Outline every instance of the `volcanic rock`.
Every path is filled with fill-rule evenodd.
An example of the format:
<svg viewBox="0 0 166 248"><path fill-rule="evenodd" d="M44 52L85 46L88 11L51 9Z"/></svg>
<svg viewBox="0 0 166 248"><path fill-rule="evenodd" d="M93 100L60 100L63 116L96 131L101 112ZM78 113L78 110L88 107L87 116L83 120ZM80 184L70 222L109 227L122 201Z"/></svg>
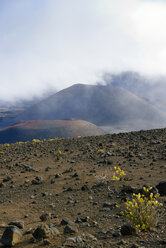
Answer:
<svg viewBox="0 0 166 248"><path fill-rule="evenodd" d="M123 236L130 235L135 235L136 233L136 229L132 226L129 224L124 224L121 228L121 230L120 231Z"/></svg>
<svg viewBox="0 0 166 248"><path fill-rule="evenodd" d="M166 181L164 181L160 182L160 183L156 185L156 187L158 190L160 195L162 196L166 196Z"/></svg>
<svg viewBox="0 0 166 248"><path fill-rule="evenodd" d="M23 235L21 230L18 227L14 226L8 226L5 230L2 236L1 241L4 246L15 246L18 242L19 244L21 240Z"/></svg>

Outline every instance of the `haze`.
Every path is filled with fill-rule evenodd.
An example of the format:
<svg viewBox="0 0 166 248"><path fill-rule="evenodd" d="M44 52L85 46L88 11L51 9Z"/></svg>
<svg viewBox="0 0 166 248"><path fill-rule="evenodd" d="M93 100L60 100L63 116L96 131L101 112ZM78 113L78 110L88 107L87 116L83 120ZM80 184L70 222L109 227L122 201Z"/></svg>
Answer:
<svg viewBox="0 0 166 248"><path fill-rule="evenodd" d="M166 24L166 5L165 1L121 0L35 0L0 0L0 100L12 101L21 98L27 98L39 95L48 90L48 88L59 90L76 83L94 84L101 79L104 72L114 73L118 73L129 70L136 71L145 75L161 75L166 76L166 34L165 30Z"/></svg>

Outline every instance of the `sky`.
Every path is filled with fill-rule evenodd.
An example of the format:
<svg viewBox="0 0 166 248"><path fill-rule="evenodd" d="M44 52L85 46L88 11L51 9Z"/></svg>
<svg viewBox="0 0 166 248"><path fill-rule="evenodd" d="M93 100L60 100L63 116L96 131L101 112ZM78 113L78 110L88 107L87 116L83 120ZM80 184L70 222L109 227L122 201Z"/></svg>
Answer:
<svg viewBox="0 0 166 248"><path fill-rule="evenodd" d="M5 100L12 101L16 99L32 97L53 89L60 90L76 83L93 84L101 80L102 76L105 72L114 73L119 73L125 71L136 71L150 76L157 75L166 75L166 0L75 0L0 0L0 100Z"/></svg>

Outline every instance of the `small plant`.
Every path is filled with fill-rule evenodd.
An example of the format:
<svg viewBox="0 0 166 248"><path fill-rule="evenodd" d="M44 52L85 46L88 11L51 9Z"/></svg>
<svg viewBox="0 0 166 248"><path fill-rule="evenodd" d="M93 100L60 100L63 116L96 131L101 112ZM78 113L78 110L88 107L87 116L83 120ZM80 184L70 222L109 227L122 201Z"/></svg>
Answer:
<svg viewBox="0 0 166 248"><path fill-rule="evenodd" d="M16 144L21 145L25 143L20 141L18 142L16 142Z"/></svg>
<svg viewBox="0 0 166 248"><path fill-rule="evenodd" d="M82 138L80 137L82 136L77 136L78 139Z"/></svg>
<svg viewBox="0 0 166 248"><path fill-rule="evenodd" d="M126 210L121 212L129 221L133 223L138 230L143 231L147 231L149 230L156 225L159 219L159 208L163 205L157 201L158 196L159 198L159 194L155 194L148 192L153 188L151 187L147 188L143 186L143 189L146 195L150 195L149 196L145 196L145 195L140 193L136 194L133 194L132 201L128 200L125 204L125 206Z"/></svg>
<svg viewBox="0 0 166 248"><path fill-rule="evenodd" d="M32 141L33 143L37 143L42 142L38 139L33 139Z"/></svg>
<svg viewBox="0 0 166 248"><path fill-rule="evenodd" d="M109 180L112 174L112 171L108 170L110 169L105 169L105 170L101 172L96 175L95 176L97 182L100 183L106 183L108 180L109 182ZM110 174L111 172L111 175Z"/></svg>
<svg viewBox="0 0 166 248"><path fill-rule="evenodd" d="M0 150L0 155L3 155L5 153L1 151Z"/></svg>
<svg viewBox="0 0 166 248"><path fill-rule="evenodd" d="M10 147L10 144L6 143L5 145L6 147Z"/></svg>
<svg viewBox="0 0 166 248"><path fill-rule="evenodd" d="M115 171L111 171L113 170L109 168L107 168L101 171L100 174L99 174L95 176L98 182L105 182L110 181L110 179L116 180L119 181L125 174L125 172L118 167L114 166L116 167L114 167Z"/></svg>
<svg viewBox="0 0 166 248"><path fill-rule="evenodd" d="M62 151L60 150L58 150L58 155L62 155Z"/></svg>
<svg viewBox="0 0 166 248"><path fill-rule="evenodd" d="M121 167L118 167L114 166L115 171L113 173L112 179L115 180L119 181L125 174L125 172L121 169L119 168Z"/></svg>
<svg viewBox="0 0 166 248"><path fill-rule="evenodd" d="M104 154L104 150L103 149L99 149L97 153L100 154Z"/></svg>

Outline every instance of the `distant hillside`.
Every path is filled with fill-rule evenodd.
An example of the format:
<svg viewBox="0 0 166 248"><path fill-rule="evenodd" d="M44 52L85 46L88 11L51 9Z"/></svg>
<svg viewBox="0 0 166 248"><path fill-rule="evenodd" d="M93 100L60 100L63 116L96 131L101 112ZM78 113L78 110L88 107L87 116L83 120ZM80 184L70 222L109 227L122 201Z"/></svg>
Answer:
<svg viewBox="0 0 166 248"><path fill-rule="evenodd" d="M124 89L112 86L102 86L98 85L94 86L90 85L76 84L53 95L26 110L26 111L17 118L17 121L26 120L53 120L74 118L79 119L85 120L95 124L99 126L107 126L125 128L126 126L128 130L147 129L161 127L166 125L166 119L162 112L155 108L150 104L138 97Z"/></svg>
<svg viewBox="0 0 166 248"><path fill-rule="evenodd" d="M16 116L25 110L22 108L11 108L5 107L7 108L0 108L0 129L1 129L13 124L15 121Z"/></svg>
<svg viewBox="0 0 166 248"><path fill-rule="evenodd" d="M20 141L30 141L33 139L46 139L58 137L60 138L64 137L65 138L69 137L86 136L95 136L100 135L105 133L99 128L93 124L85 121L79 120L45 120L43 121L27 121L18 123L4 129L0 130L0 143L14 143Z"/></svg>
<svg viewBox="0 0 166 248"><path fill-rule="evenodd" d="M57 91L54 89L47 88L49 89L42 94L40 95L33 96L33 93L30 97L30 99L19 99L11 100L7 101L0 99L0 129L7 127L15 123L16 121L16 116L22 112L26 109L41 101L47 97L48 97Z"/></svg>
<svg viewBox="0 0 166 248"><path fill-rule="evenodd" d="M166 89L166 77L163 76L153 77L144 76L136 72L129 71L118 74L105 73L103 76L103 79L106 84L106 85L117 86L115 87L120 87L129 91L141 98L146 100L146 101L151 103L155 106L162 110L166 111L166 99L165 95Z"/></svg>

